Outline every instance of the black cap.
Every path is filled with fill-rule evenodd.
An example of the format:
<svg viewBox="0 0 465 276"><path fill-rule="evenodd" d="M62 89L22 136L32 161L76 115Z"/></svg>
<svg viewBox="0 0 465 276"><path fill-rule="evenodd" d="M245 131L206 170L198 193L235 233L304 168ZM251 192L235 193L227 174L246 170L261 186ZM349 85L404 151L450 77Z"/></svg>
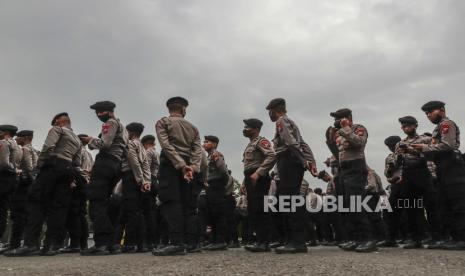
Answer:
<svg viewBox="0 0 465 276"><path fill-rule="evenodd" d="M208 141L213 142L218 144L219 142L219 138L215 136L211 135L208 135L204 136L204 139Z"/></svg>
<svg viewBox="0 0 465 276"><path fill-rule="evenodd" d="M179 104L185 107L187 107L189 103L188 104L188 100L182 97L178 96L177 97L173 97L167 100L166 105L168 107L173 104Z"/></svg>
<svg viewBox="0 0 465 276"><path fill-rule="evenodd" d="M253 118L249 119L244 119L243 121L246 126L251 128L260 130L263 125L263 122L261 120Z"/></svg>
<svg viewBox="0 0 465 276"><path fill-rule="evenodd" d="M352 111L350 109L346 108L343 108L338 110L334 112L332 112L331 111L330 116L335 118L336 119L340 119L350 117L352 117Z"/></svg>
<svg viewBox="0 0 465 276"><path fill-rule="evenodd" d="M56 114L53 118L51 122L52 127L54 125L56 120L61 117L64 116L69 117L69 116L67 112L63 112Z"/></svg>
<svg viewBox="0 0 465 276"><path fill-rule="evenodd" d="M438 101L430 101L422 106L421 109L426 112L427 112L439 109L444 108L445 104L444 102Z"/></svg>
<svg viewBox="0 0 465 276"><path fill-rule="evenodd" d="M269 110L280 106L284 108L286 107L286 103L285 99L281 98L274 98L276 99L272 99L267 106L266 109Z"/></svg>
<svg viewBox="0 0 465 276"><path fill-rule="evenodd" d="M31 130L22 130L18 132L17 132L16 136L19 137L33 137L33 131Z"/></svg>
<svg viewBox="0 0 465 276"><path fill-rule="evenodd" d="M144 129L144 125L140 123L134 122L132 122L126 126L126 129L131 132L139 133L140 134L142 133Z"/></svg>
<svg viewBox="0 0 465 276"><path fill-rule="evenodd" d="M390 136L386 138L384 142L386 146L391 147L393 147L402 140L401 139L399 136Z"/></svg>
<svg viewBox="0 0 465 276"><path fill-rule="evenodd" d="M78 136L77 134L78 138L85 138L89 136L90 135L84 134L78 134Z"/></svg>
<svg viewBox="0 0 465 276"><path fill-rule="evenodd" d="M107 111L113 112L115 107L116 107L115 103L114 103L110 101L100 101L90 106L90 108L98 112L102 112Z"/></svg>
<svg viewBox="0 0 465 276"><path fill-rule="evenodd" d="M11 136L14 136L18 130L18 128L16 126L12 125L0 125L0 131L7 132L9 132Z"/></svg>
<svg viewBox="0 0 465 276"><path fill-rule="evenodd" d="M404 124L409 125L417 125L418 123L417 119L415 117L411 116L407 116L399 118L399 121L403 126Z"/></svg>
<svg viewBox="0 0 465 276"><path fill-rule="evenodd" d="M156 139L155 136L151 135L146 135L142 137L141 142L143 144L150 143L154 143Z"/></svg>

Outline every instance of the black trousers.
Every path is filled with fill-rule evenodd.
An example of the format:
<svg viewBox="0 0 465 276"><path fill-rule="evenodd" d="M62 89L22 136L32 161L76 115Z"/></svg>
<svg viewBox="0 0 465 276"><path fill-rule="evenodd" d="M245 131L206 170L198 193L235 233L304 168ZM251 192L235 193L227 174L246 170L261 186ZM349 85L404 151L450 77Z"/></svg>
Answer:
<svg viewBox="0 0 465 276"><path fill-rule="evenodd" d="M0 172L0 238L3 237L6 227L8 216L8 210L10 207L10 201L12 193L14 192L17 181L16 175L11 172L6 171L4 172Z"/></svg>
<svg viewBox="0 0 465 276"><path fill-rule="evenodd" d="M441 213L441 217L443 218L444 224L453 239L459 241L465 241L465 166L463 160L457 160L451 154L442 156L435 161L437 168L439 183L439 193L440 197L439 201Z"/></svg>
<svg viewBox="0 0 465 276"><path fill-rule="evenodd" d="M125 245L132 246L141 245L145 238L145 228L143 222L143 193L140 189L140 186L136 182L132 171L123 172L122 179L122 191L121 214L121 223L125 228Z"/></svg>
<svg viewBox="0 0 465 276"><path fill-rule="evenodd" d="M10 248L16 248L20 246L27 220L27 206L28 190L31 184L32 184L32 180L26 179L21 179L16 187L11 199L10 217L12 225L11 224Z"/></svg>
<svg viewBox="0 0 465 276"><path fill-rule="evenodd" d="M109 208L111 204L111 196L116 183L119 181L121 173L120 168L122 163L114 157L107 154L99 153L96 158L91 174L90 183L88 189L89 209L89 213L93 226L95 246L113 246L115 234L115 220L110 218L110 212Z"/></svg>
<svg viewBox="0 0 465 276"><path fill-rule="evenodd" d="M145 229L145 240L143 241L146 246L152 246L157 243L156 238L156 198L153 192L142 193L142 212Z"/></svg>
<svg viewBox="0 0 465 276"><path fill-rule="evenodd" d="M270 237L271 214L264 211L265 196L268 195L269 190L271 181L271 178L267 175L260 177L256 183L257 184L252 184L250 177L254 172L255 170L251 171L244 171L244 183L246 187L247 193L247 209L252 229L256 234L256 238L258 243L269 243Z"/></svg>
<svg viewBox="0 0 465 276"><path fill-rule="evenodd" d="M342 185L344 190L344 207L350 207L350 196L361 196L363 201L366 194L365 191L365 187L367 184L367 175L368 173L366 163L364 159L357 160L341 162L338 183ZM349 212L342 215L346 218L346 226L348 227L349 239L361 242L369 240L372 238L372 231L370 227L370 223L366 212L362 210L361 212Z"/></svg>
<svg viewBox="0 0 465 276"><path fill-rule="evenodd" d="M62 159L52 158L43 166L34 183L30 186L27 205L28 213L28 217L24 237L24 244L30 247L35 246L40 247L40 240L39 240L44 222L47 222L47 229L46 238L52 247L61 247L63 242L63 234L65 230L65 223L72 191L70 185L74 178L71 162Z"/></svg>
<svg viewBox="0 0 465 276"><path fill-rule="evenodd" d="M183 177L182 171L176 169L163 153L163 150L160 156L160 163L158 179L158 193L161 203L161 213L167 224L170 239L172 245L193 244L197 239L198 230L197 227L197 217L196 208L198 192L196 181L186 182ZM188 157L185 162L189 162Z"/></svg>
<svg viewBox="0 0 465 276"><path fill-rule="evenodd" d="M387 212L385 213L387 228L387 238L390 240L395 240L399 237L401 217L406 210L402 208L400 208L399 203L403 200L404 196L404 185L401 183L391 184L391 189L390 194L388 199L392 212Z"/></svg>
<svg viewBox="0 0 465 276"><path fill-rule="evenodd" d="M382 216L382 212L380 211L376 211L376 207L377 207L380 200L380 194L370 193L367 195L371 196L367 204L373 212L368 212L367 214L368 220L370 224L370 229L372 229L372 235L373 239L377 241L381 241L386 239L386 226Z"/></svg>
<svg viewBox="0 0 465 276"><path fill-rule="evenodd" d="M88 224L86 216L87 212L87 198L86 193L85 186L80 186L75 188L72 192L70 204L66 221L66 228L69 234L70 241L69 245L73 248L79 248L83 249L87 248L87 240L89 235Z"/></svg>
<svg viewBox="0 0 465 276"><path fill-rule="evenodd" d="M292 155L290 151L286 151L279 154L277 163L278 173L280 180L277 184L277 192L278 198L282 196L293 196L302 197L302 200L305 200L303 195L300 195L300 188L302 183L305 170L303 166L296 157ZM306 213L305 206L296 208L296 212L282 213L288 228L287 230L289 239L288 240L289 244L296 246L305 246L305 217Z"/></svg>
<svg viewBox="0 0 465 276"><path fill-rule="evenodd" d="M206 193L205 198L207 206L207 212L208 220L212 227L213 235L212 241L215 243L221 243L225 242L226 230L226 192L225 188L227 183L227 179L208 180L209 185L206 189Z"/></svg>
<svg viewBox="0 0 465 276"><path fill-rule="evenodd" d="M235 212L236 206L236 201L234 196L232 195L226 195L225 208L226 229L226 233L225 240L229 243L238 243L238 223Z"/></svg>
<svg viewBox="0 0 465 276"><path fill-rule="evenodd" d="M426 225L425 208L426 206L428 217L428 222L431 226L431 231L434 238L438 239L441 232L440 225L439 211L433 187L433 179L426 165L413 168L404 168L403 173L404 197L406 201L403 207L407 209L409 232L411 238L416 241L421 241L425 236Z"/></svg>

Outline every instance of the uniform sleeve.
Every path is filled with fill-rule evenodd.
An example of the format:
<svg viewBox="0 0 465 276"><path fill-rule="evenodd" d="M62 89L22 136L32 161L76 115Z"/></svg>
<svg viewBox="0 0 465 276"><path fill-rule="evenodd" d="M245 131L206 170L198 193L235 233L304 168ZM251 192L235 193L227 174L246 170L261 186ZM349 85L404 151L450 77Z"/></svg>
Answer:
<svg viewBox="0 0 465 276"><path fill-rule="evenodd" d="M34 168L33 163L33 158L32 151L31 149L27 147L23 147L22 152L23 150L22 161L22 168L23 172L22 173L28 180L32 180L33 178L33 172Z"/></svg>
<svg viewBox="0 0 465 276"><path fill-rule="evenodd" d="M195 172L199 172L200 170L202 159L202 150L199 133L197 129L195 129L195 134L196 136L192 145L191 152L191 160L193 169Z"/></svg>
<svg viewBox="0 0 465 276"><path fill-rule="evenodd" d="M205 151L202 150L201 155L201 160L200 171L204 181L208 179L208 158Z"/></svg>
<svg viewBox="0 0 465 276"><path fill-rule="evenodd" d="M261 165L260 166L256 171L259 175L264 176L271 170L276 162L276 156L275 152L272 147L270 142L266 139L262 139L257 145L258 149L264 154L265 158Z"/></svg>
<svg viewBox="0 0 465 276"><path fill-rule="evenodd" d="M296 148L300 150L299 145L299 143L292 134L292 127L289 121L287 121L282 118L280 118L276 123L277 128L277 132L280 138L284 143L287 146Z"/></svg>
<svg viewBox="0 0 465 276"><path fill-rule="evenodd" d="M164 153L167 157L172 163L175 168L179 170L186 166L186 162L184 160L170 143L169 138L169 134L167 130L168 128L168 123L167 118L163 118L157 122L155 127L158 140L162 149Z"/></svg>
<svg viewBox="0 0 465 276"><path fill-rule="evenodd" d="M457 128L455 124L449 121L445 121L440 124L438 130L441 134L441 140L439 141L435 140L422 151L428 153L434 153L449 152L454 150L458 148L457 137Z"/></svg>
<svg viewBox="0 0 465 276"><path fill-rule="evenodd" d="M119 126L118 122L114 119L111 119L102 125L101 138L93 138L89 143L89 148L94 149L109 149L111 146L118 130Z"/></svg>
<svg viewBox="0 0 465 276"><path fill-rule="evenodd" d="M10 163L10 151L8 146L5 141L0 141L0 171L4 170L7 171L14 171L14 165Z"/></svg>
<svg viewBox="0 0 465 276"><path fill-rule="evenodd" d="M227 173L228 169L227 168L223 154L221 154L221 153L217 151L212 154L212 158L216 167L217 167L218 171L222 173Z"/></svg>
<svg viewBox="0 0 465 276"><path fill-rule="evenodd" d="M339 135L343 136L345 139L351 146L358 147L364 146L367 142L368 134L366 129L362 126L357 126L353 132L351 126L347 126L342 128L338 131Z"/></svg>
<svg viewBox="0 0 465 276"><path fill-rule="evenodd" d="M47 136L38 159L37 163L37 167L41 167L45 161L46 160L50 157L50 154L54 151L55 147L61 136L64 133L61 127L56 126L51 129L50 130Z"/></svg>
<svg viewBox="0 0 465 276"><path fill-rule="evenodd" d="M143 184L144 180L143 170L142 169L142 165L139 160L139 155L138 148L134 141L130 141L128 145L128 151L127 158L129 165L137 183L140 185Z"/></svg>
<svg viewBox="0 0 465 276"><path fill-rule="evenodd" d="M301 138L301 143L300 143L305 160L313 164L316 164L316 162L312 151L308 144L302 139Z"/></svg>
<svg viewBox="0 0 465 276"><path fill-rule="evenodd" d="M143 160L142 164L142 168L144 180L145 183L151 183L151 170L149 160L147 157L147 153L144 148L141 147Z"/></svg>

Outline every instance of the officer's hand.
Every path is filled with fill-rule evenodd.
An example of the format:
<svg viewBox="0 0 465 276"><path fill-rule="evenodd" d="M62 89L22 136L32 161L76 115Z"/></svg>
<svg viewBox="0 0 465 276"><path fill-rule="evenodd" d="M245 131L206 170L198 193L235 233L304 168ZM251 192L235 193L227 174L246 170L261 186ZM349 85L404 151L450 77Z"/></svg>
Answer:
<svg viewBox="0 0 465 276"><path fill-rule="evenodd" d="M75 181L72 181L70 184L70 188L73 189L77 187L77 185Z"/></svg>
<svg viewBox="0 0 465 276"><path fill-rule="evenodd" d="M210 185L206 182L203 183L204 187L208 188L209 186Z"/></svg>
<svg viewBox="0 0 465 276"><path fill-rule="evenodd" d="M247 194L245 185L243 182L240 187L240 193L244 195L246 195Z"/></svg>
<svg viewBox="0 0 465 276"><path fill-rule="evenodd" d="M90 136L86 136L84 137L80 137L80 140L85 143L88 143L94 138Z"/></svg>
<svg viewBox="0 0 465 276"><path fill-rule="evenodd" d="M413 144L411 145L415 150L422 151L428 146L425 144Z"/></svg>
<svg viewBox="0 0 465 276"><path fill-rule="evenodd" d="M141 184L141 191L144 192L149 192L151 189L151 183L147 182L145 184L144 182L142 186Z"/></svg>
<svg viewBox="0 0 465 276"><path fill-rule="evenodd" d="M256 184L256 183L260 177L260 175L256 172L254 172L250 177L252 183L255 184Z"/></svg>
<svg viewBox="0 0 465 276"><path fill-rule="evenodd" d="M188 182L192 181L193 179L193 169L189 166L185 166L185 168L184 166L182 170L184 177L184 179Z"/></svg>
<svg viewBox="0 0 465 276"><path fill-rule="evenodd" d="M318 175L318 171L316 166L315 165L315 164L309 162L308 165L308 169L312 175L312 176L317 177Z"/></svg>
<svg viewBox="0 0 465 276"><path fill-rule="evenodd" d="M345 118L344 118L342 119L341 119L340 123L341 127L345 127L350 125L350 123L349 119Z"/></svg>

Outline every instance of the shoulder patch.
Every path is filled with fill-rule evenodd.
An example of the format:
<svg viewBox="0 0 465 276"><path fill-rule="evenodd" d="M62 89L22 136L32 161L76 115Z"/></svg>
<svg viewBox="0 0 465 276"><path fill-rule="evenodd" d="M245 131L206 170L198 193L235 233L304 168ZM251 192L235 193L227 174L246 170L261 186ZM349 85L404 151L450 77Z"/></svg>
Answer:
<svg viewBox="0 0 465 276"><path fill-rule="evenodd" d="M106 123L105 122L102 126L102 134L107 134L109 130L111 125Z"/></svg>
<svg viewBox="0 0 465 276"><path fill-rule="evenodd" d="M278 121L277 123L276 121L276 127L278 132L282 132L282 131L284 127L284 125L282 121Z"/></svg>
<svg viewBox="0 0 465 276"><path fill-rule="evenodd" d="M441 125L441 132L443 135L448 133L450 128L450 127L449 123L445 123Z"/></svg>
<svg viewBox="0 0 465 276"><path fill-rule="evenodd" d="M260 144L263 148L268 149L272 148L271 147L271 143L266 139L262 139L260 142Z"/></svg>
<svg viewBox="0 0 465 276"><path fill-rule="evenodd" d="M360 126L359 126L355 128L354 133L359 136L364 136L366 133L365 128Z"/></svg>

